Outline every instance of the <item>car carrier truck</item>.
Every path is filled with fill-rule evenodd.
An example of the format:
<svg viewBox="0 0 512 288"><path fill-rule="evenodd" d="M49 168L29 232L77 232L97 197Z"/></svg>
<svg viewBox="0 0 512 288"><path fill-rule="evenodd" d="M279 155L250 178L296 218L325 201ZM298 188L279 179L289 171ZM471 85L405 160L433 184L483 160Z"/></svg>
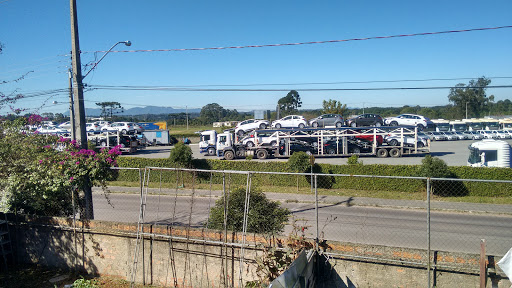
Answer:
<svg viewBox="0 0 512 288"><path fill-rule="evenodd" d="M350 127L336 128L275 129L253 130L251 145L244 145L242 140L231 131L218 134L215 130L201 131L201 140L199 144L200 152L211 156L215 155L225 159L245 158L248 154L260 159L265 159L269 157L286 158L298 151L304 151L309 154L326 157L341 157L355 155L385 157L399 157L410 154L424 154L430 152L430 141L421 141L418 136L417 127L402 126L404 127L374 127L354 128ZM383 140L391 136L394 141L384 142ZM262 140L260 135L264 135L272 141Z"/></svg>
<svg viewBox="0 0 512 288"><path fill-rule="evenodd" d="M236 158L244 158L248 156L254 156L260 159L266 159L274 155L278 147L276 146L269 146L259 145L250 147L243 144L238 141L238 136L231 132L227 131L222 133L218 133L214 130L200 131L200 140L199 145L200 153L209 155L210 156L216 155L227 160L232 160Z"/></svg>

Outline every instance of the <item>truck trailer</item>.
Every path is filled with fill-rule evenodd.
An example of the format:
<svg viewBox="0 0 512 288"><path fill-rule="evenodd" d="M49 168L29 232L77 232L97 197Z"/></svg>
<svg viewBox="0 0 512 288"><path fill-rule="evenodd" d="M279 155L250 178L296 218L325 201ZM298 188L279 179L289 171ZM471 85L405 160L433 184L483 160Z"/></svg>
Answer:
<svg viewBox="0 0 512 288"><path fill-rule="evenodd" d="M273 129L254 130L248 139L242 139L230 131L218 134L215 130L201 131L201 140L199 144L200 152L211 156L216 155L221 158L228 159L240 158L252 155L259 159L265 159L269 157L284 158L290 157L295 151L303 151L310 154L327 157L339 157L355 155L385 157L398 157L409 154L424 154L430 152L430 141L422 139L418 136L418 130L415 126L382 127L366 127L354 128L350 127L334 128Z"/></svg>

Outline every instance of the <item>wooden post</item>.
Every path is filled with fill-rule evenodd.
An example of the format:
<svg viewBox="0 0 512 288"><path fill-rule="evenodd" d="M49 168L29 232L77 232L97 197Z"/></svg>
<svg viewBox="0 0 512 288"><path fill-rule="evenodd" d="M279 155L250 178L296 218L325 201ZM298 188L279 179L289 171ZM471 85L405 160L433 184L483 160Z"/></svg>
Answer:
<svg viewBox="0 0 512 288"><path fill-rule="evenodd" d="M485 239L481 239L480 246L480 288L485 288L486 286L487 275L486 274L486 252Z"/></svg>

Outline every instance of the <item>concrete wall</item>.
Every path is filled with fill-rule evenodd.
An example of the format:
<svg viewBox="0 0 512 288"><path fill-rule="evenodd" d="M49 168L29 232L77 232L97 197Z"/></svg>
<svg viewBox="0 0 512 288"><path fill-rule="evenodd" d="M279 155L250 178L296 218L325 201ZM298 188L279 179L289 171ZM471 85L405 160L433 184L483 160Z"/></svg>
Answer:
<svg viewBox="0 0 512 288"><path fill-rule="evenodd" d="M99 221L77 222L75 232L72 220L61 218L18 219L16 227L15 239L17 260L22 263L37 263L44 266L67 268L73 268L96 274L117 276L131 281L136 243L137 224L132 224ZM163 236L147 237L138 254L136 281L140 283L171 286L176 283L181 287L221 287L232 286L239 287L240 267L240 248L236 246L243 240L239 237L234 237L235 246L226 247L221 243L225 236L219 232L207 232L197 229L174 228L172 232L173 240ZM330 242L323 257L320 262L328 264L320 269L321 273L317 279L323 279L324 287L427 287L427 271L421 263L426 262L426 251L421 250ZM439 287L479 287L478 265L479 255L444 253L438 252L435 256L438 268L431 282ZM255 260L257 256L262 254L261 245L267 242L265 238L255 235L249 235L245 242L252 246L244 250L245 261L242 265L242 281L257 279ZM170 227L165 226L147 225L145 231L159 235L171 235ZM497 286L491 286L491 277L487 287L511 287L508 280L499 280L499 276L493 278ZM227 239L231 241L233 236L230 232Z"/></svg>

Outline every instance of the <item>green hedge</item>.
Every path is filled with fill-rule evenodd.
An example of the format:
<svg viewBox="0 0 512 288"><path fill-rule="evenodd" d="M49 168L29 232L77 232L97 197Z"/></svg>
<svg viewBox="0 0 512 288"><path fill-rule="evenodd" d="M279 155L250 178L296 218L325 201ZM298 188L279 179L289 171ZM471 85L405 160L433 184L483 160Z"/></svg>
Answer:
<svg viewBox="0 0 512 288"><path fill-rule="evenodd" d="M319 188L336 189L350 189L374 191L423 192L427 189L424 180L411 179L362 177L336 177L322 176L317 179ZM365 165L345 165L315 164L314 173L357 175L386 176L417 176L418 165L383 165L379 164ZM271 162L251 161L230 161L211 159L193 159L192 166L199 169L212 170L258 171L269 172L289 172L287 163L275 161ZM450 181L443 184L454 191L450 196L492 196L497 197L512 196L512 185L486 182L458 182ZM449 168L456 179L464 179L512 180L512 169L506 168L478 168L458 166ZM259 185L310 187L310 177L291 175L259 174L254 176L252 182ZM132 167L136 168L153 167L177 167L168 159L157 159L122 157L118 159L119 167ZM149 181L161 181L167 185L176 185L178 177L180 182L191 183L193 177L191 173L182 173L178 175L173 171L158 171L152 170ZM119 172L118 181L139 182L139 172L124 170ZM195 179L196 183L210 183L210 173L197 173ZM239 185L245 185L246 175L231 175L230 180ZM222 183L222 175L215 173L212 177L214 185Z"/></svg>

